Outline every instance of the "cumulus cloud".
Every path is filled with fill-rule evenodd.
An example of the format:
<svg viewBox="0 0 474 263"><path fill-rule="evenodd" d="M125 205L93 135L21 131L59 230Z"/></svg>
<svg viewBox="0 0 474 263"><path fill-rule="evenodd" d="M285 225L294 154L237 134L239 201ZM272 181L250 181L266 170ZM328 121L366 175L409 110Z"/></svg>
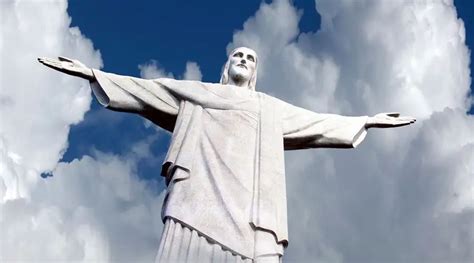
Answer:
<svg viewBox="0 0 474 263"><path fill-rule="evenodd" d="M60 55L75 57L94 67L101 67L102 63L99 52L94 50L91 41L83 37L78 28L69 28L70 20L65 11L68 4L64 1L46 1L41 3L32 1L1 1L2 15L0 29L2 41L0 47L1 60L0 97L0 113L1 117L0 132L3 153L2 167L10 167L9 179L3 179L7 189L4 198L9 199L28 196L29 188L37 179L36 175L44 171L52 170L60 158L67 144L67 137L70 125L81 121L85 112L89 109L91 98L88 83L47 69L35 61L38 56L48 56L52 57ZM15 176L19 172L24 176Z"/></svg>
<svg viewBox="0 0 474 263"><path fill-rule="evenodd" d="M160 218L161 206L164 196L155 194L156 190L150 182L139 181L137 173L137 161L140 154L132 154L132 156L119 156L97 152L92 157L86 156L68 163L59 163L54 172L54 176L40 182L31 194L31 200L19 199L6 203L0 207L2 215L2 260L48 261L52 260L118 262L116 261L151 262L155 255L162 226Z"/></svg>
<svg viewBox="0 0 474 263"><path fill-rule="evenodd" d="M202 79L202 74L200 70L199 66L196 62L192 62L188 61L186 64L186 67L185 72L183 76L183 79L188 80L194 80L201 81Z"/></svg>
<svg viewBox="0 0 474 263"><path fill-rule="evenodd" d="M140 76L145 79L164 78L172 78L174 77L172 73L170 72L166 72L166 70L160 66L156 60L150 60L150 61L144 64L139 65L138 67L140 70Z"/></svg>
<svg viewBox="0 0 474 263"><path fill-rule="evenodd" d="M312 259L332 262L431 261L446 261L469 262L474 258L474 245L473 168L474 158L473 117L466 114L471 105L470 90L469 51L465 44L465 30L462 20L458 19L453 1L316 1L316 10L321 16L321 28L315 32L301 33L297 26L302 13L287 0L277 0L270 4L262 3L256 14L245 22L242 30L236 32L226 50L241 46L248 46L256 50L260 59L257 89L318 112L329 112L350 115L363 115L389 111L397 111L418 117L419 122L409 127L392 130L370 131L367 139L359 148L351 151L333 150L308 150L287 153L287 180L290 230L290 244L285 260L297 262Z"/></svg>
<svg viewBox="0 0 474 263"><path fill-rule="evenodd" d="M174 78L173 73L166 71L156 60L152 60L148 62L140 65L138 67L140 70L140 76L145 79L164 78ZM202 77L202 73L201 73L199 65L195 62L191 61L186 62L186 67L182 76L178 79L193 80L201 81Z"/></svg>
<svg viewBox="0 0 474 263"><path fill-rule="evenodd" d="M127 154L121 156L96 152L91 156L85 156L70 163L58 163L68 145L67 138L71 124L79 123L90 106L91 98L89 84L85 81L58 73L37 63L36 58L40 56L54 57L61 55L78 59L91 67L100 68L102 64L100 52L95 50L91 41L82 35L78 28L70 26L70 18L67 13L67 1L16 1L1 1L0 46L0 162L0 261L124 261L133 262L153 260L161 230L160 210L163 196L157 193L155 181L140 181L137 175L137 164L143 159L154 158L148 147L157 137L151 137L134 143ZM42 180L40 174L52 172L52 176Z"/></svg>

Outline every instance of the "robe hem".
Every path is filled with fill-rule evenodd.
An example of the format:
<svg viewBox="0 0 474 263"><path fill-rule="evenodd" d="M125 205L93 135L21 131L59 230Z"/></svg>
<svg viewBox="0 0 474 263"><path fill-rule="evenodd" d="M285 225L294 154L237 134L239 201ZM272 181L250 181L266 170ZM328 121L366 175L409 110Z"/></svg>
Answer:
<svg viewBox="0 0 474 263"><path fill-rule="evenodd" d="M163 222L165 222L167 218L176 221L174 222L178 222L184 226L197 232L199 237L200 236L201 236L205 238L208 242L212 244L216 244L220 246L224 249L243 258L244 259L249 259L254 260L253 256L251 257L247 256L242 253L236 251L223 244L212 238L208 235L186 223L182 220L174 216L167 215L162 218Z"/></svg>

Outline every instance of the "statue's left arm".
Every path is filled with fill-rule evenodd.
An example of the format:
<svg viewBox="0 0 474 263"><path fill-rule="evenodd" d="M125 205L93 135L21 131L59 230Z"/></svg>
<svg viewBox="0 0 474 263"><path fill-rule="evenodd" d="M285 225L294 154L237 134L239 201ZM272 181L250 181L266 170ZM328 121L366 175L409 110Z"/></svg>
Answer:
<svg viewBox="0 0 474 263"><path fill-rule="evenodd" d="M403 126L413 123L415 119L411 117L400 117L398 113L384 113L378 114L372 117L364 116L351 117L332 114L323 114L317 113L285 103L282 109L282 125L285 150L291 150L322 147L329 148L354 148L362 142L366 135L369 128L387 128Z"/></svg>

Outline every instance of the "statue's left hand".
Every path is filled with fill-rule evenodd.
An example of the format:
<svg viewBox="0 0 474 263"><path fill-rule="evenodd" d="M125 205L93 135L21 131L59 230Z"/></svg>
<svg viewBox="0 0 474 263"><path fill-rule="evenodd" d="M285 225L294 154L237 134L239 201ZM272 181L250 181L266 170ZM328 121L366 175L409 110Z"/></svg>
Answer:
<svg viewBox="0 0 474 263"><path fill-rule="evenodd" d="M37 59L39 62L46 66L67 74L74 76L83 78L92 81L95 79L92 70L78 60L68 58L60 56L59 55L58 59L47 58L43 57Z"/></svg>
<svg viewBox="0 0 474 263"><path fill-rule="evenodd" d="M407 116L400 116L400 114L396 112L392 113L380 113L372 117L369 117L366 124L366 128L390 128L404 126L409 125L415 122L417 120L413 117Z"/></svg>

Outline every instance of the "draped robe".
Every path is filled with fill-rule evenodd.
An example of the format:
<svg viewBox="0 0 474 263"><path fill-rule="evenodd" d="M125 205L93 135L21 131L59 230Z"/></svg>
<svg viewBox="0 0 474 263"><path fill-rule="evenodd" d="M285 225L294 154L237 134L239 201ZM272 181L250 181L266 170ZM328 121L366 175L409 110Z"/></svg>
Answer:
<svg viewBox="0 0 474 263"><path fill-rule="evenodd" d="M365 126L367 117L349 117L331 114L319 114L287 103L266 94L234 86L163 78L151 80L122 76L93 70L97 82L91 83L92 89L99 102L111 110L137 113L172 133L172 140L162 168L162 174L166 179L168 191L162 210L162 219L171 217L194 229L223 247L249 258L255 257L255 230L264 230L272 235L276 244L287 246L288 242L286 196L286 188L284 170L284 150L290 150L323 147L349 148L356 147L366 136Z"/></svg>

